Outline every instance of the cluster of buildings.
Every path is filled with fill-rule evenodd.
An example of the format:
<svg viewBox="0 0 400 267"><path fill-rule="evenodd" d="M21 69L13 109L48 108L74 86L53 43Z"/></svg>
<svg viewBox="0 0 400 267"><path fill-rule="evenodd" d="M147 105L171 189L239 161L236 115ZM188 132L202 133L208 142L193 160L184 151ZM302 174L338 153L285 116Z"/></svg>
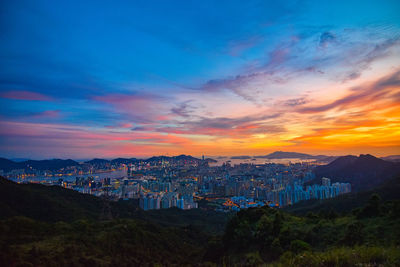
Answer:
<svg viewBox="0 0 400 267"><path fill-rule="evenodd" d="M317 199L323 200L324 199L333 198L339 195L351 192L351 183L336 183L330 184L330 178L322 178L323 183L320 185L317 184L305 186L295 183L292 185L288 185L284 188L276 190L269 191L264 194L265 198L264 198L267 202L275 204L277 206L284 206L291 205L304 200Z"/></svg>
<svg viewBox="0 0 400 267"><path fill-rule="evenodd" d="M192 160L185 158L172 161L165 157L161 157L148 162L140 161L111 166L115 169L124 170L122 176L111 178L106 176L100 177L94 175L76 176L74 181L71 176L46 180L47 184L55 184L81 192L98 196L106 195L110 200L126 199L135 199L143 210L161 209L176 207L181 209L204 208L210 208L218 210L237 210L245 208L267 205L278 207L284 207L304 200L333 198L339 195L351 192L351 185L347 183L331 183L330 178L322 178L322 184L309 184L315 177L312 170L319 164L315 162L305 162L281 164L275 163L256 164L248 163L231 165L229 161L221 165L209 166L210 161L202 160ZM105 168L102 164L101 168Z"/></svg>
<svg viewBox="0 0 400 267"><path fill-rule="evenodd" d="M321 185L316 184L305 186L297 183L276 189L272 190L264 189L262 192L258 191L256 200L253 198L247 198L243 196L238 196L232 197L226 201L223 205L225 209L238 210L245 208L267 205L274 207L282 207L294 204L301 201L315 199L319 199L321 200L335 197L339 195L351 192L351 183L331 183L329 178L323 177Z"/></svg>
<svg viewBox="0 0 400 267"><path fill-rule="evenodd" d="M160 193L149 193L142 196L140 198L139 206L144 210L158 209L171 208L176 207L180 209L187 209L198 208L198 203L194 201L193 196L187 195L179 196L179 194L175 192L162 192Z"/></svg>

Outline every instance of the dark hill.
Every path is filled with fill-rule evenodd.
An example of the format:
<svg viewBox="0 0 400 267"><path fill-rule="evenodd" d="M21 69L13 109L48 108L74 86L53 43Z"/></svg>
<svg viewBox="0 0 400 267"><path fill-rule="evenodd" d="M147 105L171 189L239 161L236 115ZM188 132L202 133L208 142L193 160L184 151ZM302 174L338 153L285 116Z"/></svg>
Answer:
<svg viewBox="0 0 400 267"><path fill-rule="evenodd" d="M400 174L400 163L389 162L367 154L368 155L352 156L346 156L338 158L329 164L317 167L314 171L318 180L312 181L319 183L322 177L326 177L330 178L332 182L350 182L352 186L352 191L363 191L372 189L380 185L384 182Z"/></svg>
<svg viewBox="0 0 400 267"><path fill-rule="evenodd" d="M138 161L138 159L134 158L117 158L110 161L112 162L110 163L115 164L127 164L134 163Z"/></svg>
<svg viewBox="0 0 400 267"><path fill-rule="evenodd" d="M29 160L18 164L23 165L27 168L32 167L33 169L40 170L47 170L54 171L73 166L77 166L80 164L79 163L73 160L69 159L65 160L59 159L53 159L49 160Z"/></svg>
<svg viewBox="0 0 400 267"><path fill-rule="evenodd" d="M7 159L1 158L0 159L0 169L4 170L6 172L16 169L31 169L40 170L42 171L47 170L54 171L73 166L77 166L80 164L79 163L75 161L70 159L64 160L60 159L42 160L29 160L21 162L15 162Z"/></svg>
<svg viewBox="0 0 400 267"><path fill-rule="evenodd" d="M185 211L171 210L170 214L162 217L155 214L147 217L155 216L159 221L163 221L165 226L147 220L146 212L135 213L134 207L130 206L126 210L122 203L116 202L110 203L114 213L120 212L120 217L127 218L104 221L99 220L102 209L102 203L101 199L56 186L47 186L36 184L17 184L0 177L0 266L181 266L193 265L201 260L203 245L207 241L208 235L203 232L204 227L192 226L189 222L185 227L180 221L190 222L193 217L201 217L203 225L207 214L196 215L192 213L188 216L181 216ZM174 227L168 226L168 220L174 223ZM222 222L217 220L216 225Z"/></svg>
<svg viewBox="0 0 400 267"><path fill-rule="evenodd" d="M105 159L102 159L97 158L90 160L85 162L85 163L95 165L102 165L110 163L110 161Z"/></svg>
<svg viewBox="0 0 400 267"><path fill-rule="evenodd" d="M20 168L20 167L19 163L3 158L0 158L0 169L6 172L11 171L11 170Z"/></svg>
<svg viewBox="0 0 400 267"><path fill-rule="evenodd" d="M73 221L79 219L97 220L102 217L103 202L101 198L86 194L82 194L73 190L67 189L57 186L48 186L37 184L19 184L0 177L0 219L16 216L24 216L32 219L49 222L64 221ZM111 211L113 218L133 218L151 222L166 226L172 226L181 227L191 225L198 227L211 232L222 232L229 217L224 213L212 211L205 211L198 209L189 210L171 209L145 211L138 209L138 205L133 201L120 201L116 202L110 202Z"/></svg>
<svg viewBox="0 0 400 267"><path fill-rule="evenodd" d="M146 160L144 161L151 162L159 162L163 160L168 161L200 161L200 159L193 157L189 155L185 155L181 154L183 155L173 156L172 157L166 156L156 156L149 158Z"/></svg>
<svg viewBox="0 0 400 267"><path fill-rule="evenodd" d="M13 216L23 216L42 221L72 221L80 218L97 219L100 217L102 204L100 199L90 195L80 193L57 186L48 186L37 184L18 184L0 177L0 203L1 209L0 218L5 218Z"/></svg>
<svg viewBox="0 0 400 267"><path fill-rule="evenodd" d="M242 156L232 156L231 159L250 159L253 157L244 155Z"/></svg>
<svg viewBox="0 0 400 267"><path fill-rule="evenodd" d="M314 157L308 154L293 152L276 151L274 152L264 156L255 156L255 158L259 158L276 159L295 158L306 159L310 159Z"/></svg>
<svg viewBox="0 0 400 267"><path fill-rule="evenodd" d="M163 160L167 161L171 158L167 156L154 156L152 157L147 159L144 161L151 162L158 162Z"/></svg>
<svg viewBox="0 0 400 267"><path fill-rule="evenodd" d="M199 161L200 159L193 157L189 155L183 155L183 154L178 156L172 157L172 158L176 160L194 161Z"/></svg>

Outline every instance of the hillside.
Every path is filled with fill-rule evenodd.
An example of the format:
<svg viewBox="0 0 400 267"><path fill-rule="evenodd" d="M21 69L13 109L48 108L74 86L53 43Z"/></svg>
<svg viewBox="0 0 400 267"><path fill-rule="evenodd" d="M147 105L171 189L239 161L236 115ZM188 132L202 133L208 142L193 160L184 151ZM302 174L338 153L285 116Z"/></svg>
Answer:
<svg viewBox="0 0 400 267"><path fill-rule="evenodd" d="M29 263L39 266L104 266L127 266L149 264L174 265L192 265L202 260L204 246L211 234L222 233L229 217L225 214L210 211L169 209L165 210L143 211L137 209L137 205L131 201L109 202L114 220L102 220L103 200L93 196L83 194L56 186L47 186L36 184L17 184L0 177L0 246L0 266L29 265ZM157 249L157 255L151 252Z"/></svg>
<svg viewBox="0 0 400 267"><path fill-rule="evenodd" d="M110 161L112 162L110 163L115 164L127 164L134 163L138 161L138 159L134 158L117 158Z"/></svg>
<svg viewBox="0 0 400 267"><path fill-rule="evenodd" d="M382 184L386 181L400 174L400 163L396 163L383 160L370 155L360 155L359 157L355 156L348 156L340 157L328 164L327 165L319 166L314 170L317 178L313 183L320 183L322 177L327 177L331 179L331 182L349 182L352 186L352 191L362 191L369 190Z"/></svg>
<svg viewBox="0 0 400 267"><path fill-rule="evenodd" d="M102 218L104 203L102 199L88 194L84 194L57 186L48 186L37 184L18 184L0 177L0 208L2 212L0 214L0 219L8 218L14 216L24 216L36 220L50 222L64 221L69 222L80 219L97 220ZM181 210L176 208L159 210L143 211L138 208L138 203L134 201L119 201L117 202L109 202L111 209L111 214L113 218L119 218L138 219L166 226L171 226L182 227L191 225L198 228L202 228L206 231L216 233L222 232L229 217L227 214L213 211L204 211L199 209L187 210Z"/></svg>
<svg viewBox="0 0 400 267"><path fill-rule="evenodd" d="M6 218L14 216L25 216L36 220L53 222L60 221L71 221L83 218L91 219L95 219L99 218L102 210L102 204L101 199L87 194L83 194L57 186L48 186L37 184L18 184L0 177L0 203L1 209L0 218Z"/></svg>
<svg viewBox="0 0 400 267"><path fill-rule="evenodd" d="M291 158L308 159L312 159L313 157L313 156L307 154L294 152L292 152L276 151L274 152L264 156L257 156L258 158L277 159Z"/></svg>
<svg viewBox="0 0 400 267"><path fill-rule="evenodd" d="M230 221L223 236L209 244L205 259L225 266L262 266L266 264L273 266L397 266L400 262L400 252L398 248L400 237L400 201L383 203L377 195L370 197L365 206L351 214L344 216L340 216L334 212L320 215L310 214L305 217L298 217L269 207L251 208L238 212Z"/></svg>
<svg viewBox="0 0 400 267"><path fill-rule="evenodd" d="M174 156L168 157L170 156L156 156L149 158L144 161L148 162L159 162L164 160L165 161L200 161L200 159L193 157L189 155L185 155L181 154L183 155Z"/></svg>
<svg viewBox="0 0 400 267"><path fill-rule="evenodd" d="M193 265L202 260L203 249L202 244L206 242L208 237L201 232L190 227L179 228L163 227L152 223L129 219L122 219L110 221L96 221L78 220L71 223L60 222L54 223L49 223L37 221L24 217L14 217L0 221L0 266L138 266Z"/></svg>
<svg viewBox="0 0 400 267"><path fill-rule="evenodd" d="M40 171L48 170L53 171L73 166L77 166L80 164L79 163L75 161L70 159L64 160L60 159L42 160L30 160L19 162L15 162L7 159L1 158L0 159L0 169L6 172L16 169L29 169L42 170Z"/></svg>
<svg viewBox="0 0 400 267"><path fill-rule="evenodd" d="M0 170L2 170L6 172L16 169L18 169L20 168L20 164L11 160L6 159L4 158L0 158Z"/></svg>

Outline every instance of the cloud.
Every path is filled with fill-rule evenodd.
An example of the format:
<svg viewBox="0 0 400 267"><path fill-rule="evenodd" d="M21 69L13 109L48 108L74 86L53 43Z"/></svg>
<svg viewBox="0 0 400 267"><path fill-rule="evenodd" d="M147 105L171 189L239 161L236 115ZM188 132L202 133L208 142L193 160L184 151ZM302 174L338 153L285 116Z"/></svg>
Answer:
<svg viewBox="0 0 400 267"><path fill-rule="evenodd" d="M299 98L289 99L284 102L284 105L292 107L299 106L303 105L308 103L310 101L305 97L301 97Z"/></svg>
<svg viewBox="0 0 400 267"><path fill-rule="evenodd" d="M264 72L260 72L258 73L244 74L238 75L232 78L222 79L210 80L199 89L201 89L210 92L214 92L222 90L228 90L247 101L251 102L257 105L262 105L262 98L259 97L263 90L262 88L269 84L273 83L278 84L284 83L284 80L278 76Z"/></svg>
<svg viewBox="0 0 400 267"><path fill-rule="evenodd" d="M326 48L329 44L334 43L335 43L336 39L336 37L333 33L328 31L321 34L319 44L322 47Z"/></svg>
<svg viewBox="0 0 400 267"><path fill-rule="evenodd" d="M216 137L223 137L244 138L249 137L254 134L271 134L282 133L286 131L284 126L268 122L271 120L278 118L280 114L271 114L267 115L259 114L258 115L238 117L237 118L217 117L215 118L199 117L195 119L182 122L176 122L176 126L169 126L156 128L156 131L168 133L181 134L187 134L206 135Z"/></svg>
<svg viewBox="0 0 400 267"><path fill-rule="evenodd" d="M394 37L378 42L372 45L368 44L362 45L355 49L351 51L352 55L349 58L348 63L351 67L350 71L347 72L342 75L342 81L344 82L355 79L359 78L364 70L368 69L373 62L381 58L389 56L392 52L391 49L395 47L400 45L400 36L394 36Z"/></svg>
<svg viewBox="0 0 400 267"><path fill-rule="evenodd" d="M133 93L129 94L109 94L97 96L93 96L92 99L97 102L104 103L111 105L113 107L109 109L104 108L106 113L107 111L116 113L122 119L128 120L134 123L151 123L156 121L163 112L167 113L167 98L155 95L142 93Z"/></svg>
<svg viewBox="0 0 400 267"><path fill-rule="evenodd" d="M46 110L46 111L35 113L34 113L30 116L31 118L44 119L55 118L59 118L61 115L59 110Z"/></svg>
<svg viewBox="0 0 400 267"><path fill-rule="evenodd" d="M150 133L119 132L103 131L96 129L65 124L0 121L0 151L7 151L11 150L19 153L33 151L38 155L42 152L41 157L48 155L73 155L74 157L87 155L94 156L97 152L104 156L109 155L149 155L160 152L160 147L164 147L166 151L179 148L189 146L193 143L190 139L172 134Z"/></svg>
<svg viewBox="0 0 400 267"><path fill-rule="evenodd" d="M263 35L257 34L259 35L255 35L243 40L237 40L231 41L228 45L228 54L235 57L240 56L247 50L252 48L258 45L262 42L264 41L265 37L261 36Z"/></svg>
<svg viewBox="0 0 400 267"><path fill-rule="evenodd" d="M178 104L176 107L171 108L171 112L176 115L187 118L188 117L194 112L195 112L196 108L195 106L190 104L191 102L192 104L193 100L188 100Z"/></svg>
<svg viewBox="0 0 400 267"><path fill-rule="evenodd" d="M371 103L376 102L385 98L391 98L392 94L396 91L400 91L400 71L397 71L375 82L371 85L367 85L364 87L357 87L352 89L349 94L343 97L329 103L315 106L304 107L297 109L298 112L303 113L317 113L326 111L337 108L342 109L346 107L353 106L362 106Z"/></svg>
<svg viewBox="0 0 400 267"><path fill-rule="evenodd" d="M17 90L15 91L10 91L2 92L0 93L0 97L3 98L16 100L20 100L39 101L51 101L54 99L53 98L40 93L29 91L21 91Z"/></svg>
<svg viewBox="0 0 400 267"><path fill-rule="evenodd" d="M155 131L155 128L151 127L140 126L136 126L136 127L131 128L131 131L149 131L147 132Z"/></svg>
<svg viewBox="0 0 400 267"><path fill-rule="evenodd" d="M127 129L133 127L133 124L131 123L121 123L114 125L112 125L104 126L109 129L119 129L117 128Z"/></svg>
<svg viewBox="0 0 400 267"><path fill-rule="evenodd" d="M257 106L266 106L265 99L295 92L298 85L313 79L340 81L344 83L352 80L359 79L366 70L370 69L372 64L382 59L387 58L394 53L393 49L400 45L400 36L391 29L371 26L365 28L349 29L321 30L305 34L300 34L294 38L292 34L287 40L282 42L267 52L265 56L257 59L258 63L242 70L236 74L229 77L207 80L199 89L209 93L222 92L229 92ZM300 102L287 103L287 105L300 104ZM327 49L319 49L322 47Z"/></svg>

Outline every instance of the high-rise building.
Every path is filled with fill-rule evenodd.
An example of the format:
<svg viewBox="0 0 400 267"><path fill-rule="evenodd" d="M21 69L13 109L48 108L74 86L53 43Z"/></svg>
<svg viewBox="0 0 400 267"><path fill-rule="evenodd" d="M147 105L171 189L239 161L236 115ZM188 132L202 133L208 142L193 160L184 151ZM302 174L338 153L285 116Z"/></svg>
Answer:
<svg viewBox="0 0 400 267"><path fill-rule="evenodd" d="M325 186L330 186L331 184L331 182L329 178L323 177L322 180L322 185Z"/></svg>

